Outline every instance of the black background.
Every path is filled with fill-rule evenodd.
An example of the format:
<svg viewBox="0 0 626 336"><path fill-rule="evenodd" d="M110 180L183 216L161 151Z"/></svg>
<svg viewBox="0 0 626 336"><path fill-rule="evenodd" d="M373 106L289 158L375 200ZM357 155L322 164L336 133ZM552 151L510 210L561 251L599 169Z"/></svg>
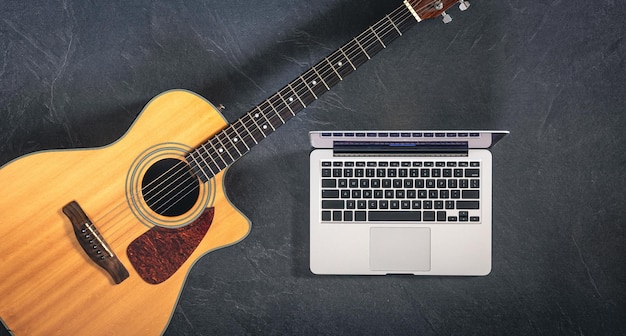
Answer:
<svg viewBox="0 0 626 336"><path fill-rule="evenodd" d="M244 334L585 334L617 335L626 333L626 260L625 217L626 79L625 2L618 0L532 0L474 1L469 11L449 10L455 21L445 26L438 18L422 22L251 151L230 169L226 184L231 200L254 223L250 235L241 243L206 255L192 268L165 335ZM95 147L107 144L122 136L145 104L155 95L172 88L187 88L226 108L223 115L232 122L400 4L398 0L134 1L2 1L0 5L0 165L29 152L53 148ZM337 129L506 129L512 133L493 149L493 272L487 277L399 277L313 276L308 269L308 131ZM10 197L10 190L2 190L1 197Z"/></svg>

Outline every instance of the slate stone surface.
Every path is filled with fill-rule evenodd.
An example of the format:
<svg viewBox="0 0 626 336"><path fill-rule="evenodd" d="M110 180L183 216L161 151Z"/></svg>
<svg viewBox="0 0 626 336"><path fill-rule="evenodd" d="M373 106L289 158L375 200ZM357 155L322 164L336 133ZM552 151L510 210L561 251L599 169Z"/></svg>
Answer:
<svg viewBox="0 0 626 336"><path fill-rule="evenodd" d="M445 26L438 17L419 24L234 164L226 180L230 199L254 224L245 241L201 258L190 273L165 335L252 334L389 334L402 335L543 334L626 335L626 196L626 54L625 27L626 5L623 1L539 0L473 1L469 11L449 10L455 21ZM187 88L226 108L223 115L232 122L397 6L401 1L368 0L164 1L4 1L0 5L0 164L40 149L102 146L120 138L150 98L171 88ZM314 276L308 269L308 131L341 129L508 129L512 133L493 149L493 271L487 277L394 277ZM2 190L2 197L10 197L11 190Z"/></svg>

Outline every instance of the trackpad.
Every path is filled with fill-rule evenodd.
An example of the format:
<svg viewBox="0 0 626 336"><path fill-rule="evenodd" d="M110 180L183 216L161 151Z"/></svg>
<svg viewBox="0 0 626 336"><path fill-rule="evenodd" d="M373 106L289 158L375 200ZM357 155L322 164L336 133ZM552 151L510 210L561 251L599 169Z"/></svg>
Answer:
<svg viewBox="0 0 626 336"><path fill-rule="evenodd" d="M431 250L430 228L387 228L375 227L370 229L370 268L374 271L389 271L389 273L411 271L430 271Z"/></svg>

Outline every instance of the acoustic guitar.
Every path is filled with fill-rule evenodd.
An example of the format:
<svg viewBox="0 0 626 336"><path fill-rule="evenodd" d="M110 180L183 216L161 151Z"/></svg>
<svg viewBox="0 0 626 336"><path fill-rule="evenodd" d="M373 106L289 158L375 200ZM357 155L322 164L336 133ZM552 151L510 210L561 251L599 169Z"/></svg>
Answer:
<svg viewBox="0 0 626 336"><path fill-rule="evenodd" d="M166 91L151 100L124 136L108 146L93 149L44 151L22 157L0 168L0 182L3 192L0 209L0 317L8 330L17 335L153 335L162 333L167 326L189 271L197 259L211 251L234 244L245 238L250 229L250 221L230 203L224 190L224 176L229 166L300 111L309 105L418 22L441 15L445 23L451 20L446 10L458 3L462 11L470 5L464 0L405 0L403 4L308 70L230 125L213 105L198 95L184 90Z"/></svg>

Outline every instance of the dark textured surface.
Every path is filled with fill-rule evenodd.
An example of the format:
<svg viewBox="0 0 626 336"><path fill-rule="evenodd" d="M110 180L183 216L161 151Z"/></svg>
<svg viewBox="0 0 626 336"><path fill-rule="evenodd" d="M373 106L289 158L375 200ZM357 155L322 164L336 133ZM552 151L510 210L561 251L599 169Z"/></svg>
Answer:
<svg viewBox="0 0 626 336"><path fill-rule="evenodd" d="M626 277L625 196L626 176L626 79L625 2L617 0L587 1L532 0L474 1L468 12L450 11L456 20L445 26L437 18L418 25L233 165L226 180L230 199L254 222L251 234L240 244L208 254L192 269L165 335L246 334L546 334L617 335L626 333ZM216 104L225 104L225 118L233 121L398 5L400 1L317 0L267 1L4 1L0 2L0 165L25 153L51 148L91 147L107 144L121 136L147 101L159 92L176 87L194 90ZM512 133L494 148L493 272L485 278L313 276L308 269L308 130L373 129L508 129ZM10 197L10 190L2 190L2 197Z"/></svg>

